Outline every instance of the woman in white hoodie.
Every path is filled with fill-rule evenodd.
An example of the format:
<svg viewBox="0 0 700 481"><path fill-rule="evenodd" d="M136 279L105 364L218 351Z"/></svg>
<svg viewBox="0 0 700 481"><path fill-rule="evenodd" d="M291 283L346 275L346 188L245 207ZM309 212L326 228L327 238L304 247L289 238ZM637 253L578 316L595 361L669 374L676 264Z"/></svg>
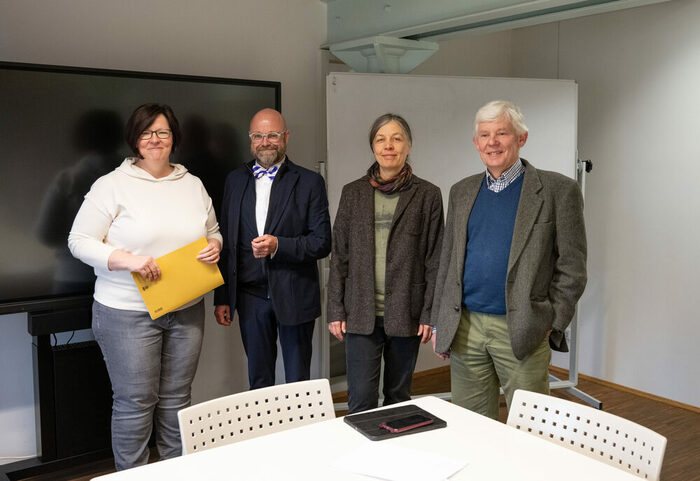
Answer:
<svg viewBox="0 0 700 481"><path fill-rule="evenodd" d="M126 140L136 156L126 158L118 168L94 182L76 217L68 239L69 248L74 256L94 268L97 277L94 295L92 329L103 353L113 390L112 443L116 468L120 470L148 463L148 444L155 414L157 449L162 460L182 453L176 412L190 404L192 381L196 371L203 336L204 308L202 298L196 299L173 312L152 321L131 275L135 271L150 280L157 280L162 273L154 259L205 236L209 245L196 256L201 262L214 263L218 261L222 241L211 200L200 180L187 172L185 166L170 163L169 156L181 141L179 124L171 108L165 105L145 104L135 110L126 124Z"/></svg>

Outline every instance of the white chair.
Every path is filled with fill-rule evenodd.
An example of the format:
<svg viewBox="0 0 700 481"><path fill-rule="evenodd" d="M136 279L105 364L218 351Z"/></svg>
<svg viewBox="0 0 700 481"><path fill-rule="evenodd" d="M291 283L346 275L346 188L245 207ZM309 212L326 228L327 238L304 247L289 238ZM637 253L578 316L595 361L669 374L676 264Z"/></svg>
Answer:
<svg viewBox="0 0 700 481"><path fill-rule="evenodd" d="M231 395L198 404L178 411L178 418L184 455L304 425L335 418L330 386L327 378L272 386Z"/></svg>
<svg viewBox="0 0 700 481"><path fill-rule="evenodd" d="M507 424L521 430L528 432L619 468L646 479L658 481L667 441L665 437L649 429L623 418L580 404L554 397L522 390L516 390L511 403Z"/></svg>

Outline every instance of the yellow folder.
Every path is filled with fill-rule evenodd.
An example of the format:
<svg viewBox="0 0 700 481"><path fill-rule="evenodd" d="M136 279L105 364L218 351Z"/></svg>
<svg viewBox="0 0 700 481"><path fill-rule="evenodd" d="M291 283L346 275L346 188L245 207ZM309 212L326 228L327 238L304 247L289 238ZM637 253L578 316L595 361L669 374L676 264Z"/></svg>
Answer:
<svg viewBox="0 0 700 481"><path fill-rule="evenodd" d="M204 237L156 259L161 271L161 278L156 281L149 281L145 279L138 273L131 273L152 319L155 319L181 306L223 284L224 280L216 264L207 264L196 259L197 254L209 244Z"/></svg>

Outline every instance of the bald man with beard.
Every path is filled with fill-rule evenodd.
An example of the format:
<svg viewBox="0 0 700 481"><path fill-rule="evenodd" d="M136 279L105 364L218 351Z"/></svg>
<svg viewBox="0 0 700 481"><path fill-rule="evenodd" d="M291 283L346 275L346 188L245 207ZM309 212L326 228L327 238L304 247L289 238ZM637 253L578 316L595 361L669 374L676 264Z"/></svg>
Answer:
<svg viewBox="0 0 700 481"><path fill-rule="evenodd" d="M220 224L224 240L219 266L226 283L215 291L215 316L219 325L230 326L234 309L238 311L242 340L247 357L250 390L274 385L278 336L282 350L286 382L309 380L314 323L321 312L317 260L327 256L331 248L331 232L325 183L320 175L293 163L285 153L290 134L282 114L272 109L263 109L251 119L249 134L253 159L227 176L222 206Z"/></svg>

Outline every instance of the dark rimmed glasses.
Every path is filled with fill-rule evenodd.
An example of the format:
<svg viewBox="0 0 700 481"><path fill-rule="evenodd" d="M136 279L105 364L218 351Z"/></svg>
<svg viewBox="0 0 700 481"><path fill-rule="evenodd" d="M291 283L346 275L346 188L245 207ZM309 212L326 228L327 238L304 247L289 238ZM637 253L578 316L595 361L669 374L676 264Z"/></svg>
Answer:
<svg viewBox="0 0 700 481"><path fill-rule="evenodd" d="M145 130L140 134L139 138L142 140L150 140L154 134L160 139L169 139L172 133L171 130L163 129L161 130Z"/></svg>

